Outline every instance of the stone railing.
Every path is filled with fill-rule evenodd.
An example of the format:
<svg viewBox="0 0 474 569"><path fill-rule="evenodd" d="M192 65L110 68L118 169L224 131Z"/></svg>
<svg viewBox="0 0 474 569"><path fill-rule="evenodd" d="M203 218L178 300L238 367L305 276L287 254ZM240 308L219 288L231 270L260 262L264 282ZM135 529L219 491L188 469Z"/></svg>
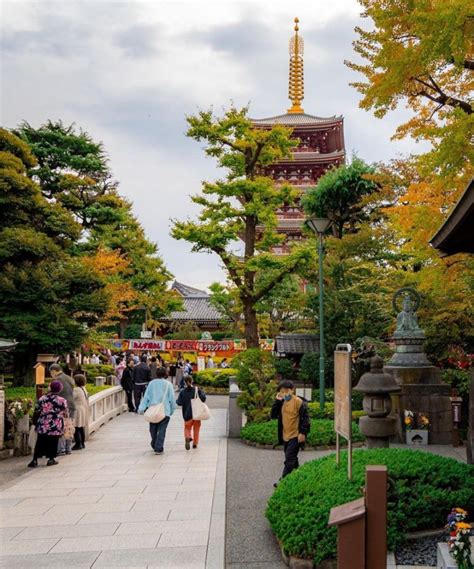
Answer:
<svg viewBox="0 0 474 569"><path fill-rule="evenodd" d="M89 399L89 423L87 431L87 436L95 432L103 425L114 417L122 413L127 410L125 394L121 386L117 386L105 390L93 395Z"/></svg>

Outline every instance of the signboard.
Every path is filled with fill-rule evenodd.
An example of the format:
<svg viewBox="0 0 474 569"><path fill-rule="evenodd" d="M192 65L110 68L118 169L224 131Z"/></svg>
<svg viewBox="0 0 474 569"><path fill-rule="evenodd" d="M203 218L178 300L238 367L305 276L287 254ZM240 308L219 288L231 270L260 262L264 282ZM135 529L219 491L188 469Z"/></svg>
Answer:
<svg viewBox="0 0 474 569"><path fill-rule="evenodd" d="M351 436L352 419L351 416L351 351L339 351L336 349L334 356L334 397L335 409L334 413L335 423L335 431L348 440Z"/></svg>
<svg viewBox="0 0 474 569"><path fill-rule="evenodd" d="M158 351L163 351L165 348L165 340L143 340L133 339L128 341L130 350L140 350L147 351L145 350Z"/></svg>
<svg viewBox="0 0 474 569"><path fill-rule="evenodd" d="M334 427L336 434L336 462L339 466L340 458L340 437L344 437L348 442L348 478L352 480L352 391L351 368L351 353L352 349L350 344L338 344L334 353L334 401L335 405L334 418Z"/></svg>
<svg viewBox="0 0 474 569"><path fill-rule="evenodd" d="M142 330L140 334L140 337L143 339L151 339L152 337L152 331L144 330Z"/></svg>

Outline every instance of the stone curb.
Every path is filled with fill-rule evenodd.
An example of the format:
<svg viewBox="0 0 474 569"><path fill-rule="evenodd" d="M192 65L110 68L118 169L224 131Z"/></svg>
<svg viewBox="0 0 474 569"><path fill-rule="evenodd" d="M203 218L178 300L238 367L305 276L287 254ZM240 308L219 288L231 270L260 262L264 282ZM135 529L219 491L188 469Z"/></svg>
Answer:
<svg viewBox="0 0 474 569"><path fill-rule="evenodd" d="M284 446L278 445L273 445L257 443L253 441L246 440L241 438L241 442L245 444L259 449L270 450L282 450ZM302 450L307 451L314 451L335 450L337 446L333 445L313 446L307 446ZM353 444L353 448L361 448L366 444L363 442L357 442Z"/></svg>

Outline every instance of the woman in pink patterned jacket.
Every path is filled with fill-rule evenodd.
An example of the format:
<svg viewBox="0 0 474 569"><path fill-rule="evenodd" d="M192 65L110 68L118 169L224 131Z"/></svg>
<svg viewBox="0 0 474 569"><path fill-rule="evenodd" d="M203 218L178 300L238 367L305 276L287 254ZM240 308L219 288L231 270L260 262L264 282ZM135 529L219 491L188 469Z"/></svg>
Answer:
<svg viewBox="0 0 474 569"><path fill-rule="evenodd" d="M33 468L38 467L38 458L45 456L48 458L47 466L59 464L56 460L58 444L59 438L64 434L64 421L68 416L67 400L58 395L64 386L59 380L51 381L49 393L41 397L36 403L33 421L37 435L37 441L35 447L33 459L27 466Z"/></svg>

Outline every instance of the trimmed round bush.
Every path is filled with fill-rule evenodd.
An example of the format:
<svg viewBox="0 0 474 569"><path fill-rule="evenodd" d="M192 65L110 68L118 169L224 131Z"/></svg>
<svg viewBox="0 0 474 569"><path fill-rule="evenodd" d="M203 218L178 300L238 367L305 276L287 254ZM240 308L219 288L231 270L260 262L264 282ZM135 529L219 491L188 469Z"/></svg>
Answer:
<svg viewBox="0 0 474 569"><path fill-rule="evenodd" d="M353 481L347 479L347 452L342 453L340 469L336 467L335 454L307 463L281 481L268 503L266 514L273 531L287 554L302 558L311 559L317 564L326 559L335 559L337 547L337 528L327 526L331 508L362 497L361 489L365 483L365 466L370 465L387 465L389 480L388 497L388 544L390 551L404 541L406 533L443 527L449 513L453 507L462 507L470 512L474 512L474 466L425 452L406 449L374 449L353 451Z"/></svg>
<svg viewBox="0 0 474 569"><path fill-rule="evenodd" d="M195 383L201 387L210 387L229 388L229 378L236 375L236 371L231 368L213 368L211 369L207 369L200 371L195 374Z"/></svg>
<svg viewBox="0 0 474 569"><path fill-rule="evenodd" d="M276 446L279 444L278 439L278 423L276 419L261 423L249 423L241 429L241 438L259 444ZM334 445L336 441L336 436L334 430L334 424L332 420L322 419L311 421L311 429L307 439L308 446L321 446ZM360 432L359 427L353 422L353 441L363 441L364 437Z"/></svg>

